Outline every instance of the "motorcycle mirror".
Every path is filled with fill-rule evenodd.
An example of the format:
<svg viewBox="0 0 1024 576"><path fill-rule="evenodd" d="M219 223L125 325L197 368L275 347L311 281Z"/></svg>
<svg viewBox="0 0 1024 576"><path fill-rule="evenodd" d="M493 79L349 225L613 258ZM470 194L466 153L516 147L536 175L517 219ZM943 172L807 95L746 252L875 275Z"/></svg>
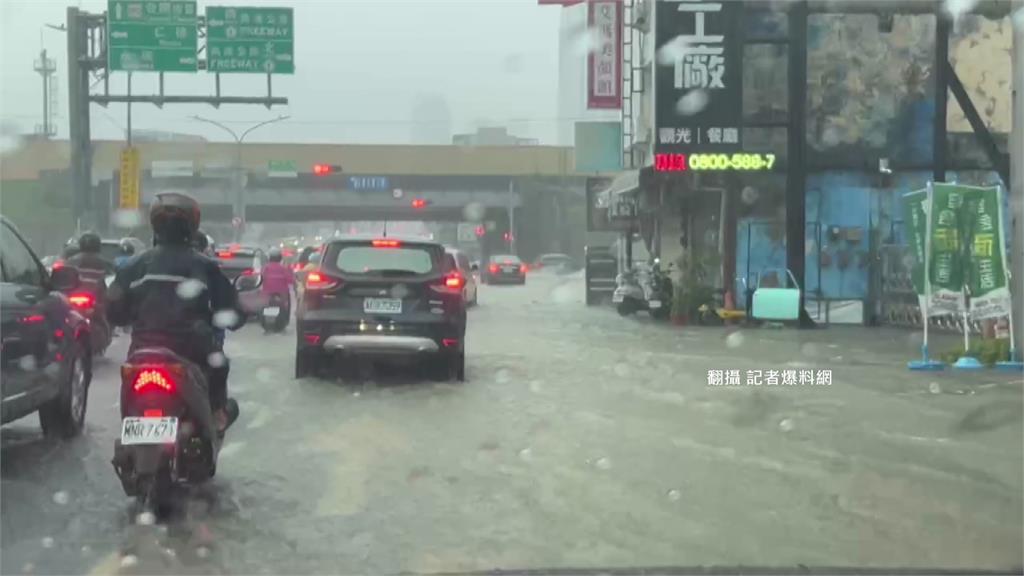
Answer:
<svg viewBox="0 0 1024 576"><path fill-rule="evenodd" d="M50 279L53 289L60 291L67 291L76 288L80 283L80 277L77 269L70 266L64 266L52 271Z"/></svg>

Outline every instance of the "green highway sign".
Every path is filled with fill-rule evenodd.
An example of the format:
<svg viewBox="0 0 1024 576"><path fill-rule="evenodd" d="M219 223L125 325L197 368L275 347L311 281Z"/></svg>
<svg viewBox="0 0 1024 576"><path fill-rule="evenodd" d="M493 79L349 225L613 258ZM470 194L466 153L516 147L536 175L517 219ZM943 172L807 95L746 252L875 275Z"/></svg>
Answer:
<svg viewBox="0 0 1024 576"><path fill-rule="evenodd" d="M293 12L292 8L214 7L206 7L207 36L206 53L208 71L223 73L261 73L294 74L294 55Z"/></svg>
<svg viewBox="0 0 1024 576"><path fill-rule="evenodd" d="M108 0L107 25L108 49L108 66L111 71L195 72L198 68L197 48L197 4L195 0Z"/></svg>

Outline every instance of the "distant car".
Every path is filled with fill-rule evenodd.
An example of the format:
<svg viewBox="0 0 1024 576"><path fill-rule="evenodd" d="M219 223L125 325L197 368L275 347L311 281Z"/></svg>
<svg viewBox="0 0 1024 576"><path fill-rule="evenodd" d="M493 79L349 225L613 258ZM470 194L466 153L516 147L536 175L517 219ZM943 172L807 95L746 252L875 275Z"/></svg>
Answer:
<svg viewBox="0 0 1024 576"><path fill-rule="evenodd" d="M233 281L243 276L254 276L253 280L249 282L235 282L238 292L240 308L250 316L256 316L263 307L263 300L259 289L260 285L258 275L266 259L263 249L256 247L233 244L227 246L223 246L216 249L214 255L228 279Z"/></svg>
<svg viewBox="0 0 1024 576"><path fill-rule="evenodd" d="M2 360L2 423L6 424L38 411L44 435L68 438L75 436L82 431L85 419L88 392L92 375L89 323L60 292L74 289L78 284L78 272L72 268L61 267L49 274L13 225L6 218L0 217L0 281L0 315L2 319L0 356Z"/></svg>
<svg viewBox="0 0 1024 576"><path fill-rule="evenodd" d="M543 270L552 271L558 273L566 273L572 271L574 267L571 257L565 254L557 253L541 255L530 267L531 270Z"/></svg>
<svg viewBox="0 0 1024 576"><path fill-rule="evenodd" d="M494 255L490 257L486 271L482 272L486 284L500 284L504 283L521 284L525 284L527 271L527 267L516 255Z"/></svg>
<svg viewBox="0 0 1024 576"><path fill-rule="evenodd" d="M146 245L142 240L132 237L127 237L120 239L101 239L100 256L105 260L113 264L122 253L121 246L121 242L129 242L134 248L134 254L139 254L146 250ZM59 268L63 265L65 258L62 256L48 256L42 260L48 271L54 268ZM72 238L65 244L65 254L70 247L72 251L77 252L77 238Z"/></svg>
<svg viewBox="0 0 1024 576"><path fill-rule="evenodd" d="M458 271L466 281L463 290L464 298L467 306L475 306L478 302L478 290L477 286L478 268L471 264L467 254L457 249L447 248L446 252L449 258L449 267Z"/></svg>
<svg viewBox="0 0 1024 576"><path fill-rule="evenodd" d="M424 361L431 376L438 379L465 379L465 360L466 306L463 294L465 280L458 271L446 265L446 251L440 243L420 239L376 238L343 238L329 240L324 246L322 261L306 278L305 295L297 311L295 375L299 377L317 374L332 368L347 368L350 363L361 358L376 361Z"/></svg>

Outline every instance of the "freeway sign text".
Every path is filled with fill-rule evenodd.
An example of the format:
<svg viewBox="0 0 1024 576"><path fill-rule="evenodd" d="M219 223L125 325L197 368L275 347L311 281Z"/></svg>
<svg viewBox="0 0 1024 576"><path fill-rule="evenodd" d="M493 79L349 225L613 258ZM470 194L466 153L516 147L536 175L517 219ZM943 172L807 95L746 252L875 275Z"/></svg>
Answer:
<svg viewBox="0 0 1024 576"><path fill-rule="evenodd" d="M107 24L108 42L108 66L111 71L195 72L198 68L197 47L197 5L195 0L108 0Z"/></svg>
<svg viewBox="0 0 1024 576"><path fill-rule="evenodd" d="M294 55L293 12L292 8L214 7L206 7L207 33L207 68L209 72L232 73L261 73L294 74Z"/></svg>

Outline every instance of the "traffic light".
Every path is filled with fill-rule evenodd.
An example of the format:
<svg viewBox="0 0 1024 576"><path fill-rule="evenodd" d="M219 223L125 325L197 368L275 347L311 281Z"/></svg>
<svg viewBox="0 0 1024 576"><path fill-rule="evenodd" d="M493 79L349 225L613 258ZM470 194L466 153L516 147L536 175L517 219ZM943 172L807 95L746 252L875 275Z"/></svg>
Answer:
<svg viewBox="0 0 1024 576"><path fill-rule="evenodd" d="M326 176L338 172L342 172L342 167L340 165L326 164L322 164L318 163L313 165L313 174L317 176Z"/></svg>
<svg viewBox="0 0 1024 576"><path fill-rule="evenodd" d="M432 203L425 199L420 198L412 199L412 208L418 210L422 209L426 207Z"/></svg>
<svg viewBox="0 0 1024 576"><path fill-rule="evenodd" d="M477 237L481 237L485 235L485 227L483 226L478 225L475 229L475 234Z"/></svg>

